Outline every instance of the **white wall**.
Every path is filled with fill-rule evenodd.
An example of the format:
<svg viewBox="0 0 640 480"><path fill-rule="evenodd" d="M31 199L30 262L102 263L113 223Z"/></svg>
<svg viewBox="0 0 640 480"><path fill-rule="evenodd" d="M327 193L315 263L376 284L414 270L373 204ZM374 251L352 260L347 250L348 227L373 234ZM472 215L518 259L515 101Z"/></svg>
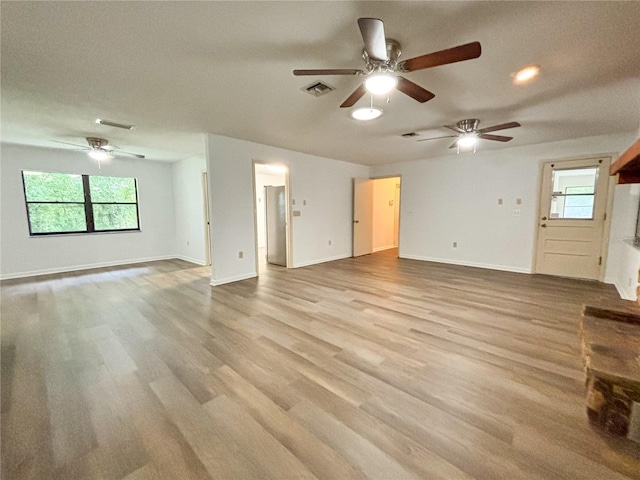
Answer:
<svg viewBox="0 0 640 480"><path fill-rule="evenodd" d="M176 242L175 251L176 256L184 260L203 265L207 263L206 247L206 236L203 183L202 175L206 170L206 162L204 157L195 157L172 163L173 190L175 201L174 207L175 211Z"/></svg>
<svg viewBox="0 0 640 480"><path fill-rule="evenodd" d="M521 272L532 272L537 216L537 203L541 165L545 161L607 153L614 153L614 159L635 140L633 133L593 137L482 152L481 144L477 153L453 154L425 160L390 164L372 168L372 176L402 174L400 257L467 265ZM520 209L519 217L512 214L514 209ZM498 198L504 198L504 205L498 205ZM516 198L522 198L522 205L516 205ZM457 242L458 247L453 249L453 242Z"/></svg>
<svg viewBox="0 0 640 480"><path fill-rule="evenodd" d="M100 266L143 261L173 257L175 244L174 204L170 164L134 159L116 158L102 164L102 174L112 176L136 177L138 181L139 207L141 231L115 233L30 237L21 177L21 169L82 174L98 174L97 164L82 152L1 144L0 212L0 277L6 278L75 270Z"/></svg>
<svg viewBox="0 0 640 480"><path fill-rule="evenodd" d="M605 281L615 285L621 297L628 300L636 300L636 293L638 285L638 271L640 267L640 247L634 247L633 243L640 200L640 184L625 184L615 186L614 204L610 234L608 238L609 248L609 256Z"/></svg>
<svg viewBox="0 0 640 480"><path fill-rule="evenodd" d="M256 173L255 177L256 189L256 209L257 219L258 241L258 248L266 248L266 225L264 195L264 186L285 186L285 179L283 174L272 174Z"/></svg>
<svg viewBox="0 0 640 480"><path fill-rule="evenodd" d="M286 164L289 168L290 198L296 203L291 208L300 211L301 216L292 218L291 224L292 236L293 266L297 267L352 256L352 177L368 177L368 167L207 133L207 159L209 179L212 249L212 284L216 285L256 276L255 244L252 169L252 161ZM238 251L243 251L243 259L238 258Z"/></svg>
<svg viewBox="0 0 640 480"><path fill-rule="evenodd" d="M394 227L396 222L396 207L395 203L396 185L401 180L397 177L393 178L376 179L373 183L373 229L372 247L374 252L383 250L395 247L395 231Z"/></svg>

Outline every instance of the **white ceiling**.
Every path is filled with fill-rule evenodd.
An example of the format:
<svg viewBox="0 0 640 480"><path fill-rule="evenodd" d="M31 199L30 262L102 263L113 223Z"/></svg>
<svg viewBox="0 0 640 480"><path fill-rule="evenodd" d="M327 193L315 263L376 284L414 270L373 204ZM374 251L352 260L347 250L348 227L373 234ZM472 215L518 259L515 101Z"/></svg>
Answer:
<svg viewBox="0 0 640 480"><path fill-rule="evenodd" d="M478 149L500 148L611 133L638 131L640 120L640 2L303 2L1 2L2 141L60 148L53 140L82 143L85 136L104 136L124 150L146 154L152 160L176 160L204 152L204 131L318 155L370 165L452 154L450 139L419 142L399 136L404 132L418 131L422 138L450 133L439 127L466 118L480 118L482 127L517 120L523 127L496 133L516 137L508 143L481 141ZM381 118L366 124L350 119L349 110L338 107L362 81L355 76L294 77L292 69L329 68L363 68L362 41L356 21L358 17L377 17L383 19L387 37L400 41L404 59L474 41L482 43L482 55L478 59L405 74L437 96L423 105L395 91ZM540 64L543 73L529 85L515 86L509 75L526 64ZM300 90L316 79L336 87L335 92L316 98ZM95 117L138 125L133 132L93 124ZM356 106L369 103L366 96Z"/></svg>

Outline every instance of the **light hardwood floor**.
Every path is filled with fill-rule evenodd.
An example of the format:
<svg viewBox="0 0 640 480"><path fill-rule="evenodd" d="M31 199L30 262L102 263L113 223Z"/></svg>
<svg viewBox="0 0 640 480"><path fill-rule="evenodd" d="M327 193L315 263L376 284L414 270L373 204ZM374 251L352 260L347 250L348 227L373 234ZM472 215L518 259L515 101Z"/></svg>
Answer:
<svg viewBox="0 0 640 480"><path fill-rule="evenodd" d="M278 479L301 478L342 479L640 479L640 455L636 446L605 436L589 428L584 407L584 381L577 329L582 304L617 298L612 286L558 278L500 272L399 259L391 251L299 269L267 268L259 278L213 288L208 285L209 270L180 261L166 261L2 283L2 479Z"/></svg>

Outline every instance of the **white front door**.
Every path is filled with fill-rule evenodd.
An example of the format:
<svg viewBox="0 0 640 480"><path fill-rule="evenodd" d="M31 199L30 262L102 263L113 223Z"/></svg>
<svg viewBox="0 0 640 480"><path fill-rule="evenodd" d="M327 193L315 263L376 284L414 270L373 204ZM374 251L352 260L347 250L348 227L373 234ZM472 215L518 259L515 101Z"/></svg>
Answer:
<svg viewBox="0 0 640 480"><path fill-rule="evenodd" d="M551 162L543 164L543 174L539 204L539 216L535 273L590 279L599 279L602 267L602 255L610 161L609 156L585 159Z"/></svg>
<svg viewBox="0 0 640 480"><path fill-rule="evenodd" d="M354 178L353 185L353 256L355 257L372 253L373 221L373 180L361 178Z"/></svg>

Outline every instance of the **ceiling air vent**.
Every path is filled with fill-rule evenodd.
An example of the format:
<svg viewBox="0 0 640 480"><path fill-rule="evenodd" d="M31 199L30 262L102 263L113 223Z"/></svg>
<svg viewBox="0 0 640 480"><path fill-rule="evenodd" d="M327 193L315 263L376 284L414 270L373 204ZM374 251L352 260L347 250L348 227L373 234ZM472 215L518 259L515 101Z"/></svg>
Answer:
<svg viewBox="0 0 640 480"><path fill-rule="evenodd" d="M334 90L334 88L324 83L320 82L315 82L303 88L303 90L316 97L323 95L330 92Z"/></svg>
<svg viewBox="0 0 640 480"><path fill-rule="evenodd" d="M415 132L409 132L401 135L404 138L411 138L417 136L419 136L419 134Z"/></svg>

